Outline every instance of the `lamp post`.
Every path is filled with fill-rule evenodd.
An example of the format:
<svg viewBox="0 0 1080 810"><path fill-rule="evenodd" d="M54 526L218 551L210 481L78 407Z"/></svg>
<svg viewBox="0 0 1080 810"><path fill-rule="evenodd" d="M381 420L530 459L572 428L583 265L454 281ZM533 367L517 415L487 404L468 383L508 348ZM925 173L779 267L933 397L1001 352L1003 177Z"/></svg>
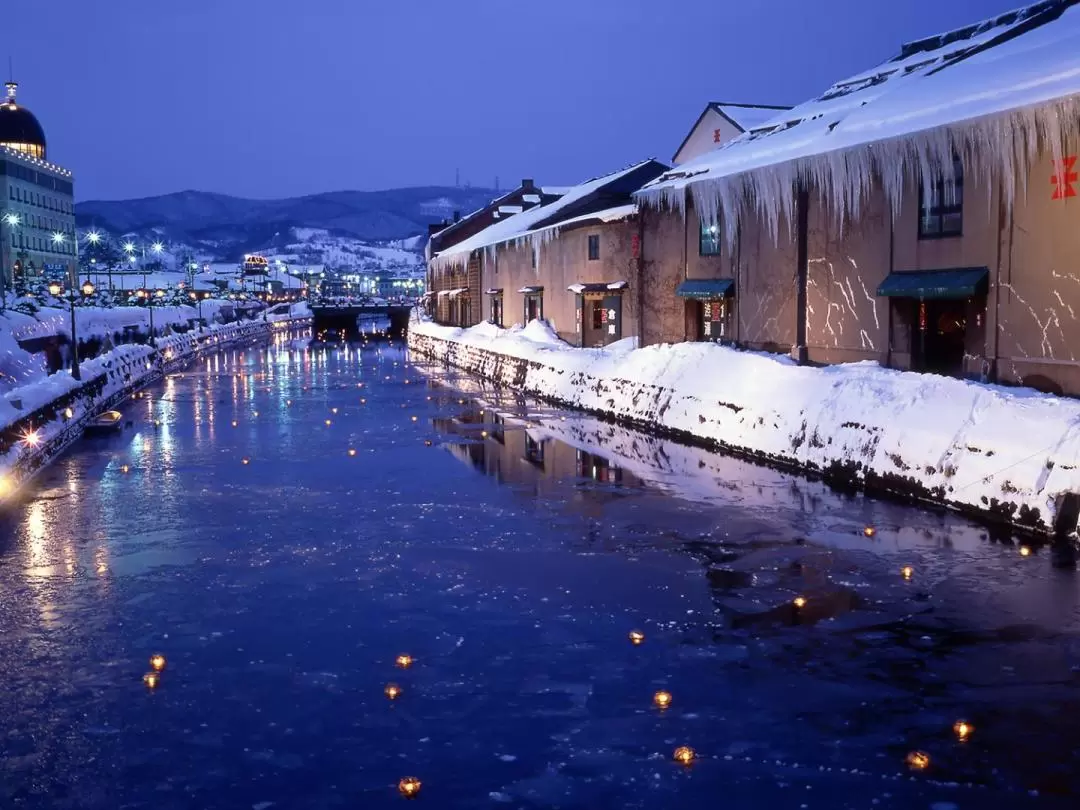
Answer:
<svg viewBox="0 0 1080 810"><path fill-rule="evenodd" d="M79 290L71 289L65 293L62 285L57 281L51 282L48 287L49 293L55 297L62 298L69 303L70 312L72 354L72 364L71 369L72 379L81 380L78 350L78 341L76 329L76 316L75 305L81 294L86 297L92 296L95 291L95 287L88 277Z"/></svg>
<svg viewBox="0 0 1080 810"><path fill-rule="evenodd" d="M15 241L15 230L19 225L21 220L18 214L9 212L3 216L3 222L9 227L9 235L11 247L11 257L14 257L16 248ZM7 267L0 267L0 312L4 311L6 307L6 281Z"/></svg>
<svg viewBox="0 0 1080 810"><path fill-rule="evenodd" d="M196 291L192 290L189 294L190 299L196 302L197 304L199 320L199 332L201 333L203 330L202 299Z"/></svg>
<svg viewBox="0 0 1080 810"><path fill-rule="evenodd" d="M164 297L165 293L165 289L158 289L152 292L148 289L144 287L137 291L137 297L145 301L149 311L149 328L150 332L149 339L149 343L151 347L156 347L154 320L153 311L155 298L160 299Z"/></svg>

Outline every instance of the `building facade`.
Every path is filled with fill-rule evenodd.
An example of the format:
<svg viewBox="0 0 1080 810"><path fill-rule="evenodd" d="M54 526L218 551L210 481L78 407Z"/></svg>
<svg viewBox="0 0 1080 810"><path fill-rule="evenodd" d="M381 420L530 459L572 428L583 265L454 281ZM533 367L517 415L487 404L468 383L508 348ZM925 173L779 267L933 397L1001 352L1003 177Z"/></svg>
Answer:
<svg viewBox="0 0 1080 810"><path fill-rule="evenodd" d="M1009 66L1034 81L1042 74L1061 76L1063 58L1080 62L1080 5L1074 0L1045 0L1024 9L905 46L897 57L873 70L844 81L768 125L701 156L657 181L669 188L647 200L642 212L644 293L643 343L720 339L747 348L789 353L800 361L824 364L871 359L889 367L1029 386L1049 392L1080 394L1080 272L1080 183L1077 170L1080 126L1075 92L1029 103L1029 119L1010 118L1012 109L988 107L974 120L934 120L935 126L888 133L891 143L858 142L870 122L897 120L903 128L925 109L952 109L968 97L987 105L1004 104L987 83L997 79L1010 89ZM827 153L836 138L847 138L852 162L873 155L872 170L850 179L851 166ZM704 201L715 207L713 215L694 208ZM1063 43L1078 45L1062 56ZM779 178L790 178L787 195Z"/></svg>
<svg viewBox="0 0 1080 810"><path fill-rule="evenodd" d="M17 84L8 82L6 99L0 103L0 279L5 291L21 291L36 281L58 279L66 283L77 278L77 256L72 173L49 161L44 131L32 113L16 101Z"/></svg>

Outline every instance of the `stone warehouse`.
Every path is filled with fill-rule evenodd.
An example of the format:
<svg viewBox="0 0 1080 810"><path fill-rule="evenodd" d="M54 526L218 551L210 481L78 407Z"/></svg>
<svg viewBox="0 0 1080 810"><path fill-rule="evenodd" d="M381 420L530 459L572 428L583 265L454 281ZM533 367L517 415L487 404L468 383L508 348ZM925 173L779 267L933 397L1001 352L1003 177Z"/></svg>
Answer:
<svg viewBox="0 0 1080 810"><path fill-rule="evenodd" d="M596 191L589 183L473 233L453 246L432 252L430 273L454 279L439 288L447 298L468 295L468 318L438 308L439 321L467 325L486 319L505 326L545 317L571 345L601 345L613 338L637 335L643 344L704 340L790 354L801 362L823 364L868 360L895 367L1080 395L1080 163L1080 0L1045 0L1016 11L902 46L898 54L881 65L834 84L819 96L793 108L711 104L697 120L668 171L651 161L592 183L619 178L619 194L581 204L578 196ZM488 297L482 308L473 304L478 290Z"/></svg>

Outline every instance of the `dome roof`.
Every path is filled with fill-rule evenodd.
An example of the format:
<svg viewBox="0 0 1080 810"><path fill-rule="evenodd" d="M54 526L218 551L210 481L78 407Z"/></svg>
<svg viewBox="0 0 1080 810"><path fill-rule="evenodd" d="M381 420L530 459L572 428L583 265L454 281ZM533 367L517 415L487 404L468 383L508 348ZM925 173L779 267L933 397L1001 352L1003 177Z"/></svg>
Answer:
<svg viewBox="0 0 1080 810"><path fill-rule="evenodd" d="M16 104L14 100L14 88L8 84L8 99L0 101L0 145L8 145L28 151L40 151L39 157L45 158L46 140L44 131L37 119L28 109ZM40 148L36 150L26 150L27 146Z"/></svg>

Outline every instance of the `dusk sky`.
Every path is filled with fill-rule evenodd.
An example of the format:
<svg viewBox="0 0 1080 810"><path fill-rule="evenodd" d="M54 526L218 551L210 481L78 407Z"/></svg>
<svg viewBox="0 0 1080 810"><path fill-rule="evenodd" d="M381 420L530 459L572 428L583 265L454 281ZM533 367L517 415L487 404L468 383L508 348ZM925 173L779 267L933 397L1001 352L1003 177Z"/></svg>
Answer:
<svg viewBox="0 0 1080 810"><path fill-rule="evenodd" d="M324 191L454 183L456 169L471 185L513 185L523 176L554 185L577 182L650 156L667 161L708 100L790 105L818 93L834 81L892 57L902 41L937 33L1021 5L1017 0L549 0L537 3L481 0L53 0L43 20L5 28L2 56L11 55L22 102L36 113L48 133L50 158L75 171L77 199L122 198L196 189L256 197L289 196Z"/></svg>

